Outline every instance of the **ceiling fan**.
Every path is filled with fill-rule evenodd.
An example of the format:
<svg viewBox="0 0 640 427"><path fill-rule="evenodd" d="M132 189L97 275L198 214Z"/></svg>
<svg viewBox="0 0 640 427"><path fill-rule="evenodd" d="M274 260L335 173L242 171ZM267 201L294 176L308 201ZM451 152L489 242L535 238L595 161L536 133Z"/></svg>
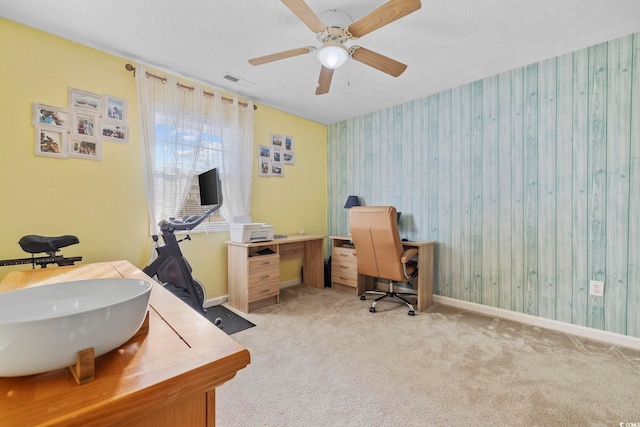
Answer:
<svg viewBox="0 0 640 427"><path fill-rule="evenodd" d="M318 50L317 56L322 65L316 91L316 95L326 94L329 90L334 70L339 67L350 58L377 69L394 77L401 75L407 67L406 65L380 54L359 46L345 47L345 41L354 40L407 15L421 8L421 0L391 0L352 23L347 13L334 10L325 12L321 14L325 18L326 24L310 8L303 0L281 0L304 24L316 34L322 45ZM255 66L308 53L317 50L312 45L250 59L249 63Z"/></svg>

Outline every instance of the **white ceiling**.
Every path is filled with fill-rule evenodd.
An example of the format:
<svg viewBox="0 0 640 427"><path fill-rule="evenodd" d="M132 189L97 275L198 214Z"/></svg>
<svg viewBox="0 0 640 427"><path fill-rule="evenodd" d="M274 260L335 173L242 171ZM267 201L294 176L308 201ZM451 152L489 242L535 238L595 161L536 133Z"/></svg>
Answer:
<svg viewBox="0 0 640 427"><path fill-rule="evenodd" d="M319 44L316 37L280 0L0 0L0 16L94 48L178 74L323 124L329 124L417 99L476 80L636 32L640 32L640 0L422 0L422 9L358 39L357 44L406 64L408 68L400 77L394 78L352 59L335 71L330 91L324 95L314 95L321 66L312 53L258 66L249 65L248 59L290 49ZM305 0L316 14L332 9L341 9L355 20L382 4L386 0ZM223 77L227 72L256 84L249 87L230 82Z"/></svg>

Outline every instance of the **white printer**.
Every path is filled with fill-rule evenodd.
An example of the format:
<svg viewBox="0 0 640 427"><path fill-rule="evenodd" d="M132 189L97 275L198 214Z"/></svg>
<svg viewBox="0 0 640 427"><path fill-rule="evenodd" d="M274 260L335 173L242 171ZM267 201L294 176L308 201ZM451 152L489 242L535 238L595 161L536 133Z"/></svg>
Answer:
<svg viewBox="0 0 640 427"><path fill-rule="evenodd" d="M268 241L273 240L274 236L274 226L263 223L252 223L249 217L234 217L234 223L230 224L230 236L232 242L241 243L248 243Z"/></svg>

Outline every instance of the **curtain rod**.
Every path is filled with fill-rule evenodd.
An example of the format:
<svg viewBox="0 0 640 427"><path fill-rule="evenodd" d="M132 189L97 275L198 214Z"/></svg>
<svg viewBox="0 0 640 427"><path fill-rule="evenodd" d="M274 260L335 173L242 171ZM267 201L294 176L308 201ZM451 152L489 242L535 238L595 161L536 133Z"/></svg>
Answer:
<svg viewBox="0 0 640 427"><path fill-rule="evenodd" d="M168 81L166 77L160 76L147 72L145 72L147 78L151 77L160 80L164 85ZM178 82L177 86L188 90L191 92L193 92L195 88L191 86L184 85ZM135 73L136 69L130 64L126 64L125 67L126 70L131 72L132 71L135 78ZM212 98L214 97L214 93L203 90L204 95ZM233 99L222 96L222 100L228 102L232 103ZM238 104L244 107L248 107L248 103L242 102L238 102ZM257 110L257 105L253 105L254 110Z"/></svg>

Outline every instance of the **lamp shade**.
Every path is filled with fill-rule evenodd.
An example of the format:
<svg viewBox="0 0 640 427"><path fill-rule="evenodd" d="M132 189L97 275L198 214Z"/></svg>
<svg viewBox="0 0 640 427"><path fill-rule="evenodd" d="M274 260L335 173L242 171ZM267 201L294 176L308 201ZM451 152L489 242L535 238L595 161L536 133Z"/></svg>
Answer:
<svg viewBox="0 0 640 427"><path fill-rule="evenodd" d="M344 207L346 209L348 209L355 206L360 206L360 204L358 196L353 195L349 195Z"/></svg>
<svg viewBox="0 0 640 427"><path fill-rule="evenodd" d="M334 69L339 67L345 63L349 57L349 53L345 47L345 46L340 43L329 42L324 44L324 46L318 50L317 57L323 66L330 69Z"/></svg>

